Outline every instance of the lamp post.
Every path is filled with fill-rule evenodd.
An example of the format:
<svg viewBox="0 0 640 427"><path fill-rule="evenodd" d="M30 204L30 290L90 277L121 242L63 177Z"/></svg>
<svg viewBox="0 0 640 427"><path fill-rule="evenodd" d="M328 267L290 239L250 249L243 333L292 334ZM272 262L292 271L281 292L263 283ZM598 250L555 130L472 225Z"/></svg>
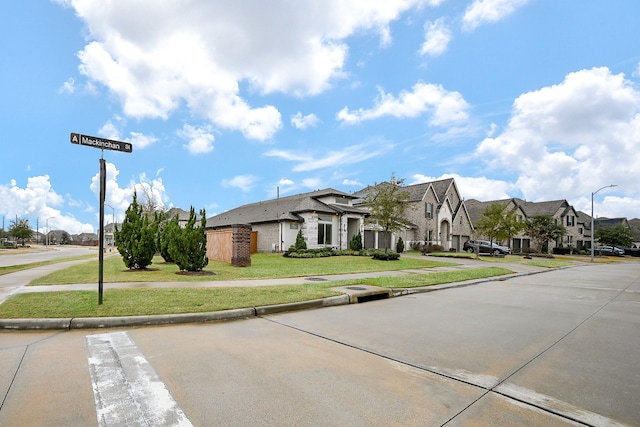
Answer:
<svg viewBox="0 0 640 427"><path fill-rule="evenodd" d="M105 203L104 205L112 209L112 224L115 224L115 212L113 207L108 204Z"/></svg>
<svg viewBox="0 0 640 427"><path fill-rule="evenodd" d="M594 196L600 191L606 188L610 188L618 186L614 184L610 184L612 185L605 186L600 188L594 192L591 193L591 262L593 262L594 258L594 236L595 232L594 213Z"/></svg>
<svg viewBox="0 0 640 427"><path fill-rule="evenodd" d="M115 212L114 208L110 205L105 203L104 206L108 207L112 209L112 236L114 236L115 228Z"/></svg>

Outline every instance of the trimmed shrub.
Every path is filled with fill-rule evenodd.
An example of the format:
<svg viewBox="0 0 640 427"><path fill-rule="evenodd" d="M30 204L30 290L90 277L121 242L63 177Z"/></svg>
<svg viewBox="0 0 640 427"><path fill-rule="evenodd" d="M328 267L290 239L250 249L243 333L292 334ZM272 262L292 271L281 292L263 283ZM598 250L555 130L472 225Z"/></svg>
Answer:
<svg viewBox="0 0 640 427"><path fill-rule="evenodd" d="M443 246L439 245L430 244L424 246L422 252L423 254L435 252L440 252L444 251L444 250Z"/></svg>
<svg viewBox="0 0 640 427"><path fill-rule="evenodd" d="M384 261L388 261L397 260L400 258L400 254L396 252L390 251L375 250L372 254L372 259Z"/></svg>
<svg viewBox="0 0 640 427"><path fill-rule="evenodd" d="M396 251L397 253L401 253L404 252L405 245L403 240L400 236L396 244Z"/></svg>
<svg viewBox="0 0 640 427"><path fill-rule="evenodd" d="M289 251L300 252L298 251L303 251L307 249L307 245L302 233L302 230L300 229L297 234L295 244L291 247L290 247Z"/></svg>
<svg viewBox="0 0 640 427"><path fill-rule="evenodd" d="M311 258L328 257L332 256L337 255L335 251L331 248L321 248L317 249L312 249L290 250L283 254L284 257L293 258Z"/></svg>
<svg viewBox="0 0 640 427"><path fill-rule="evenodd" d="M353 236L352 237L349 244L349 248L354 251L358 251L362 250L362 237L360 232Z"/></svg>

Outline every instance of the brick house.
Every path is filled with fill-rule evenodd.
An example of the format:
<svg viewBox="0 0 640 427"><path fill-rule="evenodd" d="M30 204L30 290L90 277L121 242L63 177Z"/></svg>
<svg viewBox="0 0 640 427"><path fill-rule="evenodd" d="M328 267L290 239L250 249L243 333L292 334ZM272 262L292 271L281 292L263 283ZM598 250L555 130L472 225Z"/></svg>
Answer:
<svg viewBox="0 0 640 427"><path fill-rule="evenodd" d="M566 233L561 240L548 242L549 252L555 247L567 247L579 250L590 247L590 227L585 224L584 214L575 210L566 200L560 200L541 202L532 202L517 198L481 202L474 199L467 200L466 204L473 224L477 222L486 208L493 204L501 204L508 210L515 210L518 218L524 220L540 215L549 216L558 224L565 226ZM512 252L527 252L533 246L531 241L524 231L512 238L510 242L501 242L512 248Z"/></svg>
<svg viewBox="0 0 640 427"><path fill-rule="evenodd" d="M302 229L302 234L309 249L328 247L339 249L348 249L351 237L364 231L364 219L368 212L353 205L354 196L331 188L268 200L241 206L212 217L207 220L206 227L209 230L225 229L237 224L251 225L252 232L257 232L257 252L276 252L286 250L295 243L298 232Z"/></svg>
<svg viewBox="0 0 640 427"><path fill-rule="evenodd" d="M454 179L447 179L405 186L401 188L409 194L408 205L405 215L409 225L406 229L391 236L382 236L382 232L369 224L365 229L365 248L382 248L387 247L394 248L398 237L402 237L406 246L410 247L414 244L440 245L445 250L461 250L465 241L469 239L472 233L471 221L464 202L460 194ZM370 191L374 191L376 186L369 186L353 194L358 198L354 205L366 208L362 201ZM392 185L389 183L383 183L377 185Z"/></svg>

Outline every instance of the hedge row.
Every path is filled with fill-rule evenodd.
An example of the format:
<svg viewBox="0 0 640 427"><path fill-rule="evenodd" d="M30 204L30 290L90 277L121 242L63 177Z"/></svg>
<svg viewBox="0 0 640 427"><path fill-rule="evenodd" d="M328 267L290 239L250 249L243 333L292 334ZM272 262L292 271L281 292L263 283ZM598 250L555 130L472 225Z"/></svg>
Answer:
<svg viewBox="0 0 640 427"><path fill-rule="evenodd" d="M385 252L384 250L376 249L363 249L358 251L349 249L342 250L338 250L331 248L322 248L318 249L309 249L291 250L284 252L283 256L290 258L314 258L336 256L368 256L378 260L395 260L399 259L400 255L399 253L392 251Z"/></svg>

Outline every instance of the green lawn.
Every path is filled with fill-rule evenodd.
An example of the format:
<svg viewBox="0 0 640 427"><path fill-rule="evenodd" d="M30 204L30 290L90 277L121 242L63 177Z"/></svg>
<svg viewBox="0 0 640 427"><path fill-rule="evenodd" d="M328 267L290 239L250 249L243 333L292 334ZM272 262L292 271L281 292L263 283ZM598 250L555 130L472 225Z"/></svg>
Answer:
<svg viewBox="0 0 640 427"><path fill-rule="evenodd" d="M0 305L0 318L10 319L21 318L54 318L101 317L210 312L238 308L253 307L311 300L341 294L332 290L331 287L364 284L392 288L420 287L497 276L512 273L508 270L494 267L428 273L354 280L275 286L208 288L192 288L188 287L144 289L106 289L102 306L97 304L97 292L89 291L73 291L26 293L15 295Z"/></svg>
<svg viewBox="0 0 640 427"><path fill-rule="evenodd" d="M127 270L119 254L104 257L104 283L131 282L191 282L292 277L398 270L429 268L456 265L452 263L429 259L402 257L396 261L377 261L369 257L351 256L340 256L324 258L307 258L303 259L285 258L281 254L257 253L251 256L251 267L235 267L223 262L210 261L208 266L204 270L208 275L188 275L178 274L178 267L174 264L168 264L160 257L155 257L148 270L138 271ZM73 266L32 281L32 285L91 283L98 281L98 260Z"/></svg>

